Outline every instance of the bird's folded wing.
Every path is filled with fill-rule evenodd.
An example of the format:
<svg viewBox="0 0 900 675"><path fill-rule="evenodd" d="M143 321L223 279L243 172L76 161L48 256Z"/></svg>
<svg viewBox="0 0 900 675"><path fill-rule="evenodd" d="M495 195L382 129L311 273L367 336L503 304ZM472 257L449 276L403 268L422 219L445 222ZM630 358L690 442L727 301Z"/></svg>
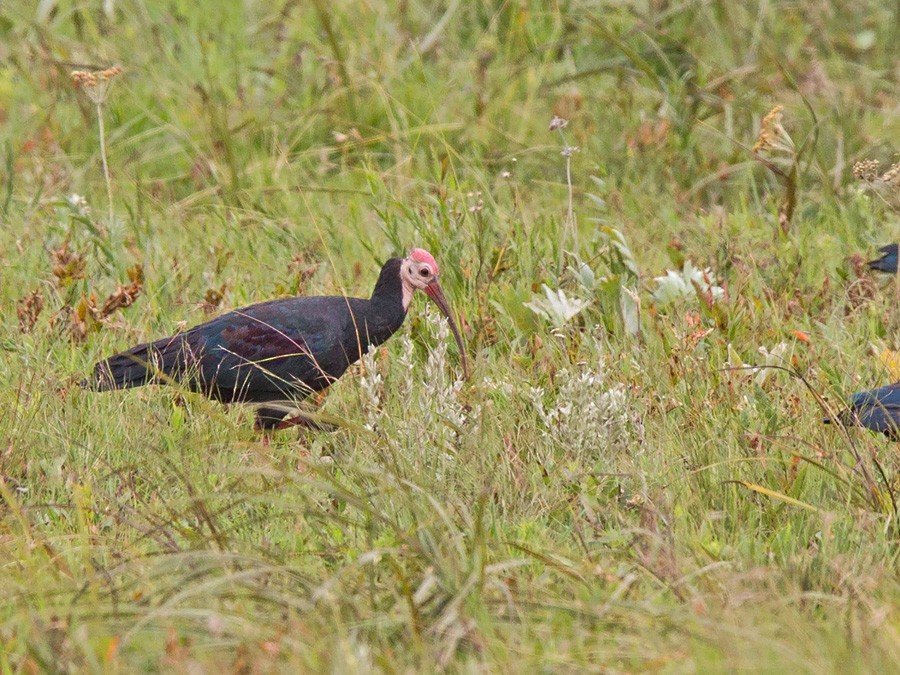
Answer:
<svg viewBox="0 0 900 675"><path fill-rule="evenodd" d="M312 303L319 298L298 298L265 303L227 314L205 326L197 337L202 343L202 356L200 360L200 375L207 386L234 391L238 399L261 400L275 392L295 395L301 391L307 393L326 387L331 378L340 374L333 372L341 360L342 350L339 345L341 333L347 321L347 311L341 311L340 303Z"/></svg>

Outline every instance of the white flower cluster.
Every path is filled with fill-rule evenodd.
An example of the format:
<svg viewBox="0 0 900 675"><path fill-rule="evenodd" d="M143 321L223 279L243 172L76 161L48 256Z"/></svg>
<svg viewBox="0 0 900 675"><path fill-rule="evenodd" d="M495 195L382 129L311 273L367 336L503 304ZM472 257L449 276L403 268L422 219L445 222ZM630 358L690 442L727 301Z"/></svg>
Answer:
<svg viewBox="0 0 900 675"><path fill-rule="evenodd" d="M511 383L505 380L495 380L489 376L485 376L482 383L485 388L490 391L495 391L500 393L506 397L510 397L514 394L515 389Z"/></svg>
<svg viewBox="0 0 900 675"><path fill-rule="evenodd" d="M421 412L431 414L437 423L437 427L446 447L457 434L452 427L460 428L466 423L467 415L458 397L464 381L456 372L450 377L447 360L448 346L450 339L450 331L447 321L429 308L426 314L426 321L435 338L435 347L429 353L425 367L425 379L421 394L418 398L421 407L428 409Z"/></svg>
<svg viewBox="0 0 900 675"><path fill-rule="evenodd" d="M544 428L545 435L566 450L587 454L595 458L610 451L626 449L634 439L634 429L640 425L631 424L633 417L629 409L625 387L621 385L608 387L602 361L595 370L573 373L565 370L558 373L557 377L562 383L551 406L545 403L545 390L540 387L531 387L527 393Z"/></svg>
<svg viewBox="0 0 900 675"><path fill-rule="evenodd" d="M408 400L413 392L413 378L415 373L414 352L414 344L408 330L405 330L401 339L402 351L398 361L404 372L404 376L398 384L397 389L399 396L404 400Z"/></svg>
<svg viewBox="0 0 900 675"><path fill-rule="evenodd" d="M383 377L378 369L376 359L377 347L371 346L361 359L362 371L360 378L360 388L363 398L362 403L366 418L365 429L374 430L383 414L381 403L383 396Z"/></svg>
<svg viewBox="0 0 900 675"><path fill-rule="evenodd" d="M401 349L396 361L400 370L400 376L396 384L392 384L397 396L405 405L404 415L391 421L401 433L415 436L419 444L428 444L435 452L424 453L434 461L452 461L456 453L459 431L481 418L478 408L471 410L464 406L460 398L463 380L457 368L448 361L448 345L451 336L446 320L428 307L425 312L426 330L434 337L434 347L430 350L423 369L415 360L413 340L407 330L399 339ZM436 464L431 470L440 471Z"/></svg>

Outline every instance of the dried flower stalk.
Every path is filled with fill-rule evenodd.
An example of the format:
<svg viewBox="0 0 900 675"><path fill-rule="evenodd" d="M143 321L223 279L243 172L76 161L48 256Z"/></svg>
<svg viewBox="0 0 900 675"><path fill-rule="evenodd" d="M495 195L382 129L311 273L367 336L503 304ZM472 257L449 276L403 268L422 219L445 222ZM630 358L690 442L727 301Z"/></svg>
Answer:
<svg viewBox="0 0 900 675"><path fill-rule="evenodd" d="M75 87L83 90L96 107L99 131L101 157L108 198L110 225L113 221L114 217L111 182L106 152L105 131L103 112L103 107L106 101L114 79L124 71L118 65L104 70L92 72L79 70L73 71L70 76Z"/></svg>
<svg viewBox="0 0 900 675"><path fill-rule="evenodd" d="M568 145L563 130L568 126L569 120L554 115L548 127L549 131L558 131L563 141L563 147L560 154L565 157L566 165L566 175L568 194L567 226L570 231L572 239L573 250L577 251L578 246L577 235L577 226L574 215L573 200L573 189L571 173L571 159L574 154L579 151L578 147Z"/></svg>
<svg viewBox="0 0 900 675"><path fill-rule="evenodd" d="M752 149L754 157L781 179L785 187L785 197L779 209L779 224L783 233L787 233L796 205L799 154L793 140L783 125L783 106L777 104L763 118L758 138ZM786 169L781 167L786 165Z"/></svg>

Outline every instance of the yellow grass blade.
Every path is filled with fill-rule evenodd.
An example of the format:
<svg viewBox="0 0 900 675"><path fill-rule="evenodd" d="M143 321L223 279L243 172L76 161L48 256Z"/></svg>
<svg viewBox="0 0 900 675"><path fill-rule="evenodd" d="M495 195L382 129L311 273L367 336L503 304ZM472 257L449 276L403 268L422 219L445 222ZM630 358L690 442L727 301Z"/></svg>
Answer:
<svg viewBox="0 0 900 675"><path fill-rule="evenodd" d="M787 503L792 505L819 513L824 512L817 507L784 494L747 481L734 481L748 489L767 496Z"/></svg>

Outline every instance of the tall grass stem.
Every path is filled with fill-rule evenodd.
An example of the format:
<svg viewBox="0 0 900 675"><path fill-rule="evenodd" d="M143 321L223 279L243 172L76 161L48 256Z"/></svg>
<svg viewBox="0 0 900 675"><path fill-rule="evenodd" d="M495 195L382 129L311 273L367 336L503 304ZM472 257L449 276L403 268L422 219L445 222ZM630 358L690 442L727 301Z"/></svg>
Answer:
<svg viewBox="0 0 900 675"><path fill-rule="evenodd" d="M98 120L101 158L106 186L108 200L109 220L109 225L112 225L114 218L113 200L111 182L106 151L105 130L102 105L99 101L96 105Z"/></svg>
<svg viewBox="0 0 900 675"><path fill-rule="evenodd" d="M568 202L567 225L571 232L572 239L573 251L577 252L578 244L577 228L574 216L573 203L573 189L571 173L571 154L566 154L566 174L568 194Z"/></svg>

